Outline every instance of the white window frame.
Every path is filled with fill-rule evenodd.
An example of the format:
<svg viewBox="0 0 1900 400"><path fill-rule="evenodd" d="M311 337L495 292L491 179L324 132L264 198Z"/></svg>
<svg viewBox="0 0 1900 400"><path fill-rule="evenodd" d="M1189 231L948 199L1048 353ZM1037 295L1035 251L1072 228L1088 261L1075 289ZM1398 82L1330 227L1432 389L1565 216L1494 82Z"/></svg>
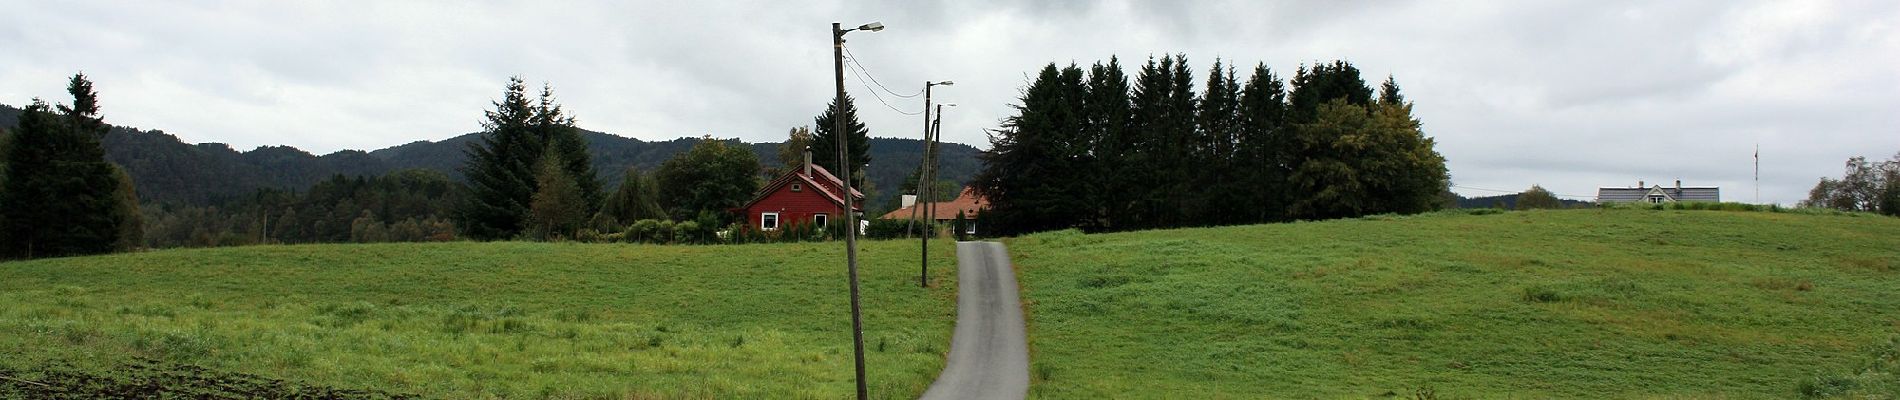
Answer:
<svg viewBox="0 0 1900 400"><path fill-rule="evenodd" d="M790 186L790 191L795 192L801 192L802 190L802 184L796 183L792 183Z"/></svg>
<svg viewBox="0 0 1900 400"><path fill-rule="evenodd" d="M761 212L760 229L764 231L772 231L778 229L781 221L779 212ZM769 227L766 221L770 221Z"/></svg>
<svg viewBox="0 0 1900 400"><path fill-rule="evenodd" d="M977 227L975 221L966 219L965 224L965 235L976 235Z"/></svg>
<svg viewBox="0 0 1900 400"><path fill-rule="evenodd" d="M830 218L828 214L823 213L813 214L813 222L816 228L822 229L826 227Z"/></svg>

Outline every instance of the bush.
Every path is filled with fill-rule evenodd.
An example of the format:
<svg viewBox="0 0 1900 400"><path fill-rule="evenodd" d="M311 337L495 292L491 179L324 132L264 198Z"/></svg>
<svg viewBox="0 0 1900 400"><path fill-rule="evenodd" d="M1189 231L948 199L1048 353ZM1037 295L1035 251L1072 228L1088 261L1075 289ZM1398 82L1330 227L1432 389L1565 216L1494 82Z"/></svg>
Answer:
<svg viewBox="0 0 1900 400"><path fill-rule="evenodd" d="M635 222L627 228L626 241L635 243L646 242L656 242L659 234L660 224L660 220L654 219L643 219Z"/></svg>

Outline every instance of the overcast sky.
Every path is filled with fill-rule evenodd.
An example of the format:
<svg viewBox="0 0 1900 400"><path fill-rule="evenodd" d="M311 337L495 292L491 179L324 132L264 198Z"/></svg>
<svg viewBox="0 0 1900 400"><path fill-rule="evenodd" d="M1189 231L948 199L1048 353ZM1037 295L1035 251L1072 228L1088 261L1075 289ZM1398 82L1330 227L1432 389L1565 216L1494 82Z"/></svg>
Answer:
<svg viewBox="0 0 1900 400"><path fill-rule="evenodd" d="M373 149L473 132L510 75L553 85L561 103L588 129L648 140L707 135L773 142L822 111L833 90L828 24L880 21L888 30L848 34L849 47L873 77L901 95L917 92L925 80L955 80L956 86L937 89L936 100L960 104L945 114L944 139L988 148L982 129L995 127L1035 70L1048 62L1088 64L1116 55L1135 65L1152 55L1186 53L1199 83L1216 56L1244 66L1263 62L1284 77L1301 65L1342 58L1356 64L1371 82L1394 75L1448 163L1460 193L1473 196L1539 184L1561 195L1591 198L1598 186L1631 186L1639 180L1722 187L1724 201L1754 201L1753 149L1761 147L1761 201L1788 204L1801 200L1819 176L1839 176L1843 160L1858 155L1884 159L1900 151L1900 2L1759 1L1187 2L1052 1L750 2L426 2L416 1L104 2L5 0L0 27L0 103L20 105L35 97L65 102L64 78L81 69L95 81L108 122L169 132L188 142L224 142L241 150L263 145L291 145L319 154L345 149ZM882 105L858 77L847 74L848 84L874 137L919 137L923 122ZM921 98L882 97L904 113L922 109Z"/></svg>

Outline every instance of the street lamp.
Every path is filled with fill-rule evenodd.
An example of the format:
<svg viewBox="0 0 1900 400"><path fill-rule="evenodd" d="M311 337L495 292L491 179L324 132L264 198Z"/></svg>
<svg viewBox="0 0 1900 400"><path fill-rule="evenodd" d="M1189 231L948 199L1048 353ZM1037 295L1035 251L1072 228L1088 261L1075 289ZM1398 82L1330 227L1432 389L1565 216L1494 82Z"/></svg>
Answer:
<svg viewBox="0 0 1900 400"><path fill-rule="evenodd" d="M841 24L834 22L831 28L834 50L834 72L836 92L834 108L834 133L837 137L838 168L843 182L842 194L845 212L847 255L854 350L856 390L857 399L864 400L869 398L865 378L865 362L858 273L855 243L859 227L852 193L851 164L847 145L849 141L844 106L845 93L843 55L843 35L853 30L880 31L885 28L881 23L875 22L862 25L854 29L842 29Z"/></svg>
<svg viewBox="0 0 1900 400"><path fill-rule="evenodd" d="M916 196L921 200L930 200L923 196L926 185L935 183L926 180L926 172L930 166L929 161L934 147L931 143L932 134L930 109L931 105L931 88L938 85L947 86L955 85L953 81L932 82L926 81L924 119L925 124L923 160L920 164L919 179L916 189ZM920 263L920 287L927 287L928 283L927 267L928 259L927 247L930 239L928 232L922 236ZM920 201L913 203L911 217L907 222L906 236L911 231L910 227L916 222L919 210L924 202ZM925 227L931 226L926 222Z"/></svg>

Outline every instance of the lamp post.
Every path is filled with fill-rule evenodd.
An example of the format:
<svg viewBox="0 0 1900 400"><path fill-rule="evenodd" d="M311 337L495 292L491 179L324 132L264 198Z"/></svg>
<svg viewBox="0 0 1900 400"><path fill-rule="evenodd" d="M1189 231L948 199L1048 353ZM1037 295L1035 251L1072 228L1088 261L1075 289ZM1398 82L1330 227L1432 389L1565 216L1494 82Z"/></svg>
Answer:
<svg viewBox="0 0 1900 400"><path fill-rule="evenodd" d="M831 29L834 52L834 72L836 92L834 116L839 172L842 176L843 187L842 191L846 228L847 262L849 281L857 399L862 400L869 398L865 378L865 362L856 249L855 245L858 227L852 189L850 158L847 145L849 141L844 106L845 95L843 55L844 34L854 30L881 31L885 27L880 23L872 22L853 29L842 29L839 23L833 22Z"/></svg>
<svg viewBox="0 0 1900 400"><path fill-rule="evenodd" d="M916 223L919 210L928 198L923 196L928 185L934 186L934 182L927 180L927 172L931 166L930 159L935 146L932 145L932 132L930 108L931 102L931 87L937 85L950 86L955 84L951 81L933 82L926 81L924 117L925 127L923 140L925 145L920 166L918 184L915 191L919 201L913 203L911 217L907 222L906 234L908 235L912 224ZM920 287L928 287L928 253L927 249L930 238L926 232L922 239L922 250L920 258Z"/></svg>

